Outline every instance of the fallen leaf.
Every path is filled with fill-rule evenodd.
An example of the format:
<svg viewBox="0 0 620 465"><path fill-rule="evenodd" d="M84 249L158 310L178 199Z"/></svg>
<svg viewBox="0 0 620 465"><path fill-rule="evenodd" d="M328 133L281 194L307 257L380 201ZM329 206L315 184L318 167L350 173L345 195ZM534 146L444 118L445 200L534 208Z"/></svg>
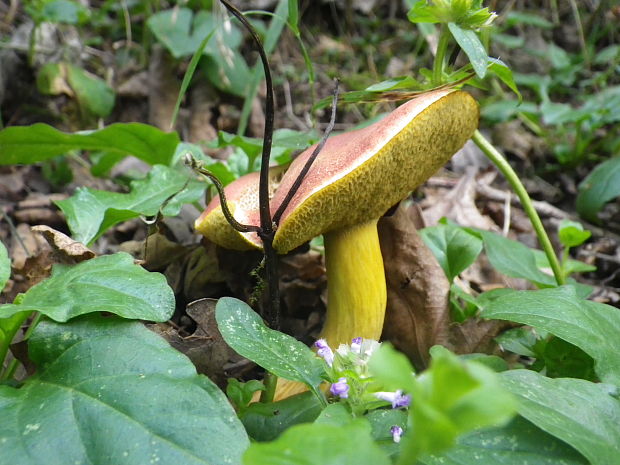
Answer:
<svg viewBox="0 0 620 465"><path fill-rule="evenodd" d="M38 225L31 228L31 232L41 234L54 251L56 262L68 264L75 264L95 257L95 253L83 244L72 239L63 233L45 225Z"/></svg>
<svg viewBox="0 0 620 465"><path fill-rule="evenodd" d="M441 267L430 250L426 246L414 227L410 215L404 207L400 206L392 216L381 218L378 227L382 254L384 261L387 289L387 307L382 339L392 342L396 347L410 358L417 369L426 368L429 358L429 349L435 344L447 344L450 319L448 304L449 283Z"/></svg>

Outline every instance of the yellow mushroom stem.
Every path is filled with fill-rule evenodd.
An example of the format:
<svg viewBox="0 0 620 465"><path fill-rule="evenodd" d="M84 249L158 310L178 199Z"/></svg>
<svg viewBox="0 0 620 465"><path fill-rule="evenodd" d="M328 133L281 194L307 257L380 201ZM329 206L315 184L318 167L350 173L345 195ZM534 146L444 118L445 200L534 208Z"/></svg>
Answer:
<svg viewBox="0 0 620 465"><path fill-rule="evenodd" d="M385 275L377 230L377 218L368 222L329 232L324 235L325 254L328 290L328 301L326 319L321 335L334 350L342 343L350 344L353 337L360 337L379 340L382 331L387 300Z"/></svg>
<svg viewBox="0 0 620 465"><path fill-rule="evenodd" d="M350 344L353 338L360 337L379 340L383 326L387 297L385 276L377 229L377 219L357 225L340 229L324 234L325 255L328 286L328 303L325 323L320 337L326 339L332 349L336 350L340 344ZM273 400L280 400L308 390L304 384L283 379L279 379Z"/></svg>

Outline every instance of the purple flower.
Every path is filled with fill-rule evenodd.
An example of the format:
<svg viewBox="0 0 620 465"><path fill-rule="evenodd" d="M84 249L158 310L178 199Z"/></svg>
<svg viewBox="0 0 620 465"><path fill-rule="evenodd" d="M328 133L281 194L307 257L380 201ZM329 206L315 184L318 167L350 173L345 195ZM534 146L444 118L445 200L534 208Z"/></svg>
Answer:
<svg viewBox="0 0 620 465"><path fill-rule="evenodd" d="M349 384L348 386L346 377L340 377L338 382L331 384L330 391L333 395L338 396L341 398L348 398Z"/></svg>
<svg viewBox="0 0 620 465"><path fill-rule="evenodd" d="M353 338L350 346L351 348L351 352L358 354L362 353L361 352L362 337L357 337Z"/></svg>
<svg viewBox="0 0 620 465"><path fill-rule="evenodd" d="M375 397L381 400L392 403L392 408L408 407L411 402L411 396L407 395L403 395L402 390L398 390L394 392L378 392L374 393Z"/></svg>
<svg viewBox="0 0 620 465"><path fill-rule="evenodd" d="M331 367L334 359L334 355L331 349L327 343L325 339L318 339L314 344L317 349L317 354L324 359L327 364Z"/></svg>
<svg viewBox="0 0 620 465"><path fill-rule="evenodd" d="M398 443L400 442L403 431L404 430L400 427L396 425L395 425L391 427L390 431L392 435L394 443Z"/></svg>

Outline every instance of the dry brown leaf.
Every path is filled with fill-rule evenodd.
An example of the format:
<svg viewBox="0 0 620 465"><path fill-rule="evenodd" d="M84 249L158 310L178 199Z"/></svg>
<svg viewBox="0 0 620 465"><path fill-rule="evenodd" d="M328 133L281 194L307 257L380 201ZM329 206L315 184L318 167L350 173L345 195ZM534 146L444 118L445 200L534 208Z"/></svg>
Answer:
<svg viewBox="0 0 620 465"><path fill-rule="evenodd" d="M244 371L255 366L238 355L225 343L217 327L215 316L215 309L216 299L200 299L189 304L186 309L187 313L197 324L196 330L191 336L185 337L180 336L178 330L170 324L146 325L150 329L164 337L173 347L188 356L196 367L199 373L204 374L221 387L225 387L227 378L233 376L238 376Z"/></svg>
<svg viewBox="0 0 620 465"><path fill-rule="evenodd" d="M176 102L178 93L180 89L180 84L176 74L176 65L175 61L167 51L161 46L155 46L152 50L149 68L149 114L148 119L149 123L165 131L170 130L170 125Z"/></svg>
<svg viewBox="0 0 620 465"><path fill-rule="evenodd" d="M428 351L434 344L447 344L450 319L448 304L449 283L442 269L415 229L409 213L401 205L392 216L380 219L378 228L387 284L387 309L382 338L391 342L411 359L417 369L423 369L427 365L429 358Z"/></svg>
<svg viewBox="0 0 620 465"><path fill-rule="evenodd" d="M451 220L462 226L474 227L486 230L498 230L497 226L489 217L482 215L475 204L477 167L469 167L459 181L447 194L426 199L425 204L430 205L429 208L424 209L424 217L427 225L435 225L442 217L446 217Z"/></svg>
<svg viewBox="0 0 620 465"><path fill-rule="evenodd" d="M51 247L54 252L54 261L67 264L75 264L95 257L95 253L83 244L72 239L63 233L45 225L38 225L31 228L32 232L40 234L47 242Z"/></svg>
<svg viewBox="0 0 620 465"><path fill-rule="evenodd" d="M518 325L510 322L498 320L484 320L477 318L473 318L467 320L461 324L454 324L450 326L449 333L449 342L448 347L457 354L483 353L490 354L499 354L499 348L497 344L493 339L507 329Z"/></svg>

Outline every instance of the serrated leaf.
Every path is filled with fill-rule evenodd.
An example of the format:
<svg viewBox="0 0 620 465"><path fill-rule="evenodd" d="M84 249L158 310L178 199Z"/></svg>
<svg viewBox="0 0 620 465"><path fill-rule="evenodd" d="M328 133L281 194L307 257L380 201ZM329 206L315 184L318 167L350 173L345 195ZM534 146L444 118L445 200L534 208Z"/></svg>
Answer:
<svg viewBox="0 0 620 465"><path fill-rule="evenodd" d="M468 29L463 29L455 23L452 22L448 23L448 27L455 40L468 57L478 78L482 78L486 75L488 56L486 51L475 31Z"/></svg>
<svg viewBox="0 0 620 465"><path fill-rule="evenodd" d="M116 314L125 318L164 321L170 318L175 308L175 301L173 291L167 284L165 277L159 273L149 272L134 263L133 258L124 252L111 255L101 256L73 266L55 265L51 277L29 289L22 297L18 304L10 304L0 305L0 318L7 318L19 312L30 311L38 311L56 321L66 322L70 319L83 314L102 311Z"/></svg>
<svg viewBox="0 0 620 465"><path fill-rule="evenodd" d="M553 289L546 289L534 291L513 291L504 295L493 301L483 309L481 315L485 318L499 319L513 321L544 330L580 348L596 361L596 371L603 381L620 385L620 338L620 312L615 308L604 304L580 299L570 285Z"/></svg>
<svg viewBox="0 0 620 465"><path fill-rule="evenodd" d="M306 346L292 337L267 327L259 315L246 304L240 300L228 297L220 298L216 306L216 318L220 332L228 345L241 355L253 361L277 376L290 380L304 383L314 389L321 383L324 370L323 362Z"/></svg>
<svg viewBox="0 0 620 465"><path fill-rule="evenodd" d="M116 123L100 130L71 133L64 133L46 124L38 123L30 126L15 126L6 128L0 131L0 165L19 164L30 164L46 160L73 150L97 150L118 153L124 155L133 155L150 164L169 164L179 141L178 133L165 133L154 127L139 123Z"/></svg>
<svg viewBox="0 0 620 465"><path fill-rule="evenodd" d="M240 464L242 454L248 445L248 438L225 397L214 384L205 377L197 374L190 361L141 324L91 315L63 325L44 321L36 329L29 342L31 359L38 365L37 374L27 380L20 389L0 385L0 455L2 463L26 465L62 465L78 463L116 464L146 464L150 463L198 465Z"/></svg>
<svg viewBox="0 0 620 465"><path fill-rule="evenodd" d="M98 238L108 229L116 224L141 215L151 216L156 215L160 208L163 215L168 216L176 216L184 204L193 202L201 198L206 184L193 180L188 183L188 175L162 165L155 165L145 178L131 182L131 190L128 194L104 191L84 187L76 189L75 193L70 198L55 202L65 215L74 239L85 244L90 244Z"/></svg>
<svg viewBox="0 0 620 465"><path fill-rule="evenodd" d="M441 455L423 457L419 462L425 465L453 465L476 464L527 465L588 465L587 460L565 443L546 433L521 417L517 417L507 425L473 432L462 436L457 440L457 445Z"/></svg>
<svg viewBox="0 0 620 465"><path fill-rule="evenodd" d="M0 240L0 294L4 288L10 277L11 271L11 262L9 257L8 252L3 242Z"/></svg>
<svg viewBox="0 0 620 465"><path fill-rule="evenodd" d="M299 425L289 429L278 439L270 443L253 443L244 455L243 460L244 465L308 465L312 464L331 465L390 465L387 455L372 441L368 422L360 419L343 426L320 423Z"/></svg>
<svg viewBox="0 0 620 465"><path fill-rule="evenodd" d="M608 385L595 384L587 381L567 378L563 379L549 379L533 371L523 370L514 370L502 373L503 385L518 397L519 403L518 409L520 414L543 430L566 442L584 455L592 465L608 465L616 462L620 454L620 403L617 388L613 389Z"/></svg>
<svg viewBox="0 0 620 465"><path fill-rule="evenodd" d="M598 213L608 201L620 196L620 157L614 157L598 165L583 181L580 185L576 203L577 210L581 216L587 220L595 223L599 223Z"/></svg>
<svg viewBox="0 0 620 465"><path fill-rule="evenodd" d="M482 249L482 241L477 237L460 228L450 225L438 225L422 229L420 233L425 243L431 250L437 259L449 280L451 281L475 261Z"/></svg>

